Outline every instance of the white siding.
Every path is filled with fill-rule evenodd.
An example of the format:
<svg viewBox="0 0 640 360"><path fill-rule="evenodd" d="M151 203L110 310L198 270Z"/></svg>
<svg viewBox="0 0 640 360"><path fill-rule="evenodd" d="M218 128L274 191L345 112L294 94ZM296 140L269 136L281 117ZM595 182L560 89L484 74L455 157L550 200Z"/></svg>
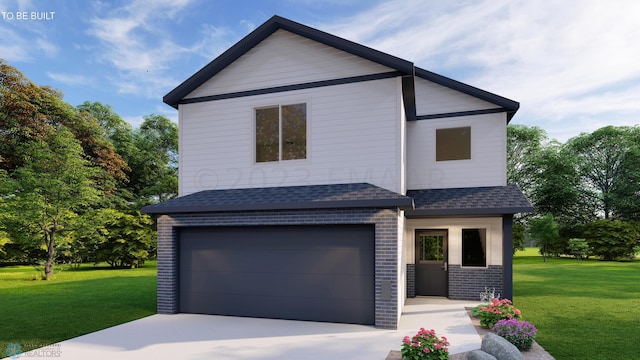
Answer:
<svg viewBox="0 0 640 360"><path fill-rule="evenodd" d="M503 113L416 121L407 123L407 189L450 188L486 186L501 186L506 185L506 115ZM444 128L464 127L471 126L471 160L435 161L435 129Z"/></svg>
<svg viewBox="0 0 640 360"><path fill-rule="evenodd" d="M334 79L392 71L392 69L325 45L280 29L264 40L191 93L186 98L197 97L279 86Z"/></svg>
<svg viewBox="0 0 640 360"><path fill-rule="evenodd" d="M499 106L476 98L463 93L431 82L417 77L416 76L415 83L416 111L418 116L423 115L447 113L456 112L498 108Z"/></svg>
<svg viewBox="0 0 640 360"><path fill-rule="evenodd" d="M486 265L502 265L502 243L503 239L502 232L502 217L487 217L485 218L451 218L429 219L412 219L406 220L406 230L405 235L406 253L405 255L409 263L415 263L415 230L420 229L441 229L448 230L448 263L451 265L462 265L462 229L482 228L486 229L487 242L486 257Z"/></svg>
<svg viewBox="0 0 640 360"><path fill-rule="evenodd" d="M397 192L402 188L399 171L401 119L397 92L399 87L397 78L263 95L181 105L180 142L180 195L186 195L200 190L366 182ZM273 105L293 102L307 102L308 137L307 142L307 159L255 164L253 109L258 106Z"/></svg>

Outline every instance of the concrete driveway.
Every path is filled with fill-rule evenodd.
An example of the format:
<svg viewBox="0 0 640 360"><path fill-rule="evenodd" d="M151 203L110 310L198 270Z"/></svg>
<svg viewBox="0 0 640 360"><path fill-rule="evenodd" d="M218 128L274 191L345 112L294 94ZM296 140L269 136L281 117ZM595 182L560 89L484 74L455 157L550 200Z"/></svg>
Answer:
<svg viewBox="0 0 640 360"><path fill-rule="evenodd" d="M62 359L249 359L349 359L384 360L391 350L399 350L403 336L413 336L420 327L434 328L439 336L446 336L451 343L450 350L452 354L480 348L481 340L464 309L465 306L474 306L478 303L455 301L438 298L416 298L407 300L398 330L381 330L370 326L313 322L187 314L165 315L155 315L61 342L48 348ZM43 358L47 349L43 347L42 352L24 353L18 359Z"/></svg>

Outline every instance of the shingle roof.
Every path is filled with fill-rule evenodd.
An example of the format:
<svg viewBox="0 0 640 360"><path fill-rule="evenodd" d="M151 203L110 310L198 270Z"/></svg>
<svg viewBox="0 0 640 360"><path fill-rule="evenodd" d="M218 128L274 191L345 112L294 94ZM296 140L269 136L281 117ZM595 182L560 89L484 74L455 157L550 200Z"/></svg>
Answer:
<svg viewBox="0 0 640 360"><path fill-rule="evenodd" d="M413 210L409 210L405 212L406 217L463 215L488 215L511 214L533 211L533 207L516 184L505 186L438 189L412 190L407 191L407 195L414 199L415 206Z"/></svg>
<svg viewBox="0 0 640 360"><path fill-rule="evenodd" d="M411 198L367 183L356 183L352 184L343 184L300 186L214 190L207 190L180 197L161 203L143 207L142 212L150 214L164 214L231 211L270 210L345 208L412 208L413 202Z"/></svg>

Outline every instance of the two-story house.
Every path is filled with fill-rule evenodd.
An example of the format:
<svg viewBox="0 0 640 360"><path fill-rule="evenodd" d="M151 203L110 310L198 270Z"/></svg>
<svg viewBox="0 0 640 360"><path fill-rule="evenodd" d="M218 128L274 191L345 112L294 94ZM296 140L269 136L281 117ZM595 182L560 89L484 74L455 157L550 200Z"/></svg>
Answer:
<svg viewBox="0 0 640 360"><path fill-rule="evenodd" d="M406 297L431 296L477 300L486 286L511 298L512 286L512 214L533 210L517 186L506 184L506 126L520 105L516 102L425 70L404 60L280 17L274 16L165 96L163 101L179 110L179 198L143 208L144 212L158 215L158 313L198 313L367 324L396 329Z"/></svg>

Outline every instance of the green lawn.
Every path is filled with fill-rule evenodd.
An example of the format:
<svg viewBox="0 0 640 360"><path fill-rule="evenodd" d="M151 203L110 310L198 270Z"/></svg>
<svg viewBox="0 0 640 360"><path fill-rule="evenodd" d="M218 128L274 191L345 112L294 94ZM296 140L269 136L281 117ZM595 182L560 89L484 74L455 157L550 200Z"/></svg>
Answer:
<svg viewBox="0 0 640 360"><path fill-rule="evenodd" d="M155 262L147 262L143 267L136 269L112 269L106 266L83 265L79 270L71 270L67 267L57 268L54 281L31 280L39 277L34 267L24 266L0 267L0 357L4 356L4 352L8 343L19 343L23 352L43 346L150 315L156 313L156 294L157 274Z"/></svg>
<svg viewBox="0 0 640 360"><path fill-rule="evenodd" d="M514 259L514 305L522 310L524 319L534 324L538 330L536 340L557 359L638 359L640 352L640 283L640 261L626 262L607 262L591 259L579 265L575 259L563 258L558 259L552 258L544 262L535 249L528 249L517 253Z"/></svg>

